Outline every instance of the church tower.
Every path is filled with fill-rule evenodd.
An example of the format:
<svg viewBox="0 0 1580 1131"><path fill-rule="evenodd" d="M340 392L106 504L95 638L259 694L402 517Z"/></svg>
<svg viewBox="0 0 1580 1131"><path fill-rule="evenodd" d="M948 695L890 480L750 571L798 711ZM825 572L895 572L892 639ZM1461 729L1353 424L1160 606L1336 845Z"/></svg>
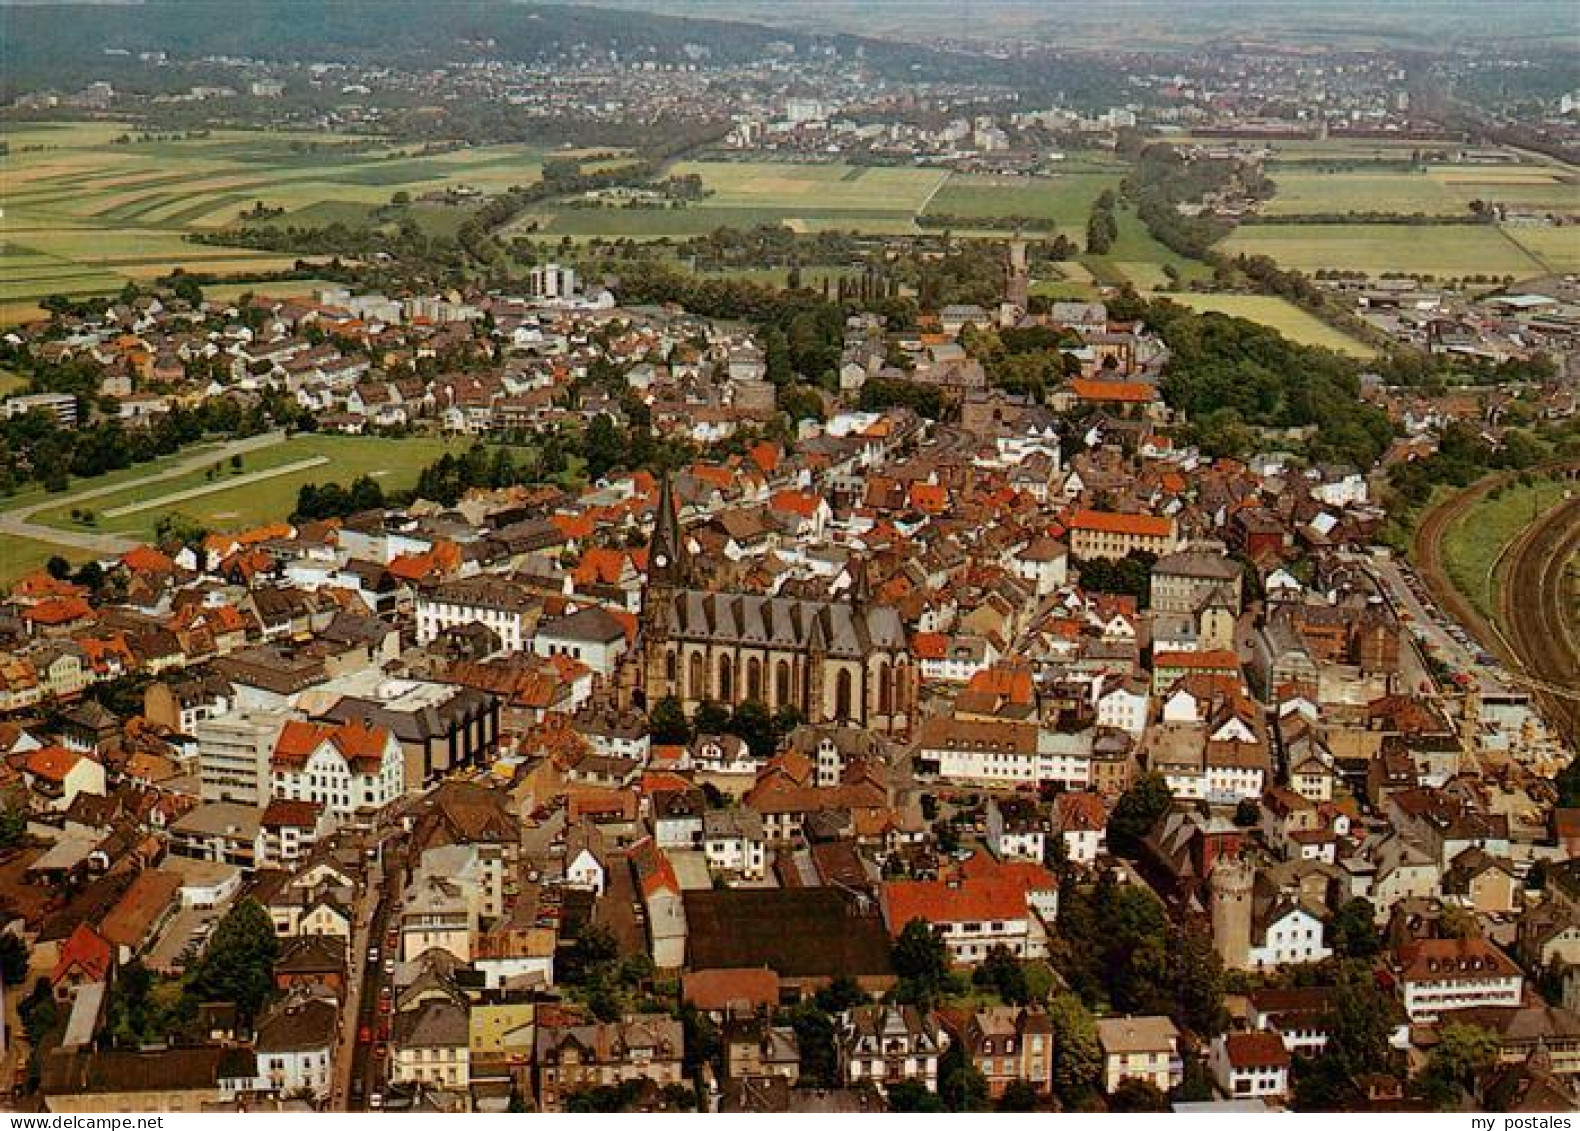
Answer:
<svg viewBox="0 0 1580 1131"><path fill-rule="evenodd" d="M690 563L667 471L661 478L656 516L648 553L647 570L642 599L635 652L641 671L641 700L647 708L663 696L680 693L679 681L682 677L677 657L671 657L668 618L675 597L690 582Z"/></svg>

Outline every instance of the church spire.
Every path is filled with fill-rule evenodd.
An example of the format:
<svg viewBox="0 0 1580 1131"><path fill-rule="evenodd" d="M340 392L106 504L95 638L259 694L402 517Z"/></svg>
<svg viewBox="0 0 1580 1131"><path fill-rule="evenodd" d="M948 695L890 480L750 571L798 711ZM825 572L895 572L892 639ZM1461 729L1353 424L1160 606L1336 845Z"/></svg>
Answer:
<svg viewBox="0 0 1580 1131"><path fill-rule="evenodd" d="M649 550L648 583L681 588L686 582L688 570L685 544L672 492L669 475L666 470L661 476L657 512Z"/></svg>

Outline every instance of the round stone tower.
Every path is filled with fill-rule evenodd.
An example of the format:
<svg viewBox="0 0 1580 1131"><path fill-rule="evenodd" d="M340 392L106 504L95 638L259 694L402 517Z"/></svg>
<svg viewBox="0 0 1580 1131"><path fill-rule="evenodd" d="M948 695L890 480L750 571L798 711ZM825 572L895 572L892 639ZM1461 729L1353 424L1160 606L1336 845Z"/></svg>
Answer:
<svg viewBox="0 0 1580 1131"><path fill-rule="evenodd" d="M1215 946L1227 969L1249 970L1252 921L1254 871L1251 866L1238 858L1224 857L1217 860L1210 877L1211 919Z"/></svg>

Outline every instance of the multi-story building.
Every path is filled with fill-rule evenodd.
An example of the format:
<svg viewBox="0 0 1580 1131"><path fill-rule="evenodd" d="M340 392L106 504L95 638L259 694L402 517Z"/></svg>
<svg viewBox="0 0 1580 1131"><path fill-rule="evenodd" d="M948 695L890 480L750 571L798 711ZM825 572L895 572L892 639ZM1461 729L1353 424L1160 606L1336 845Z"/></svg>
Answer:
<svg viewBox="0 0 1580 1131"><path fill-rule="evenodd" d="M1464 939L1423 939L1401 946L1398 952L1399 982L1406 1011L1412 1023L1433 1022L1445 1013L1481 1006L1518 1006L1522 1000L1524 978L1518 966L1494 945L1479 937Z"/></svg>
<svg viewBox="0 0 1580 1131"><path fill-rule="evenodd" d="M403 790L403 760L400 745L388 728L352 721L331 725L291 719L280 730L271 756L271 793L280 799L315 802L341 820L369 814L399 797Z"/></svg>
<svg viewBox="0 0 1580 1131"><path fill-rule="evenodd" d="M1133 552L1142 551L1160 555L1171 554L1177 547L1177 528L1173 518L1148 515L1123 514L1083 509L1076 512L1070 522L1069 537L1071 555L1083 560L1099 559L1119 560Z"/></svg>
<svg viewBox="0 0 1580 1131"><path fill-rule="evenodd" d="M866 1005L856 1007L840 1015L836 1022L835 1043L841 1077L844 1083L853 1087L869 1083L881 1090L903 1081L919 1082L929 1091L937 1092L939 1062L950 1041L933 1013L923 1011L912 1005Z"/></svg>
<svg viewBox="0 0 1580 1131"><path fill-rule="evenodd" d="M287 712L265 711L235 711L198 721L196 728L202 796L205 800L224 801L257 806L265 804L270 796L270 764L279 735L292 716Z"/></svg>
<svg viewBox="0 0 1580 1131"><path fill-rule="evenodd" d="M425 646L446 630L470 624L481 624L493 631L506 651L518 652L527 648L542 608L522 587L498 577L472 577L442 583L417 594L415 610L417 643Z"/></svg>
<svg viewBox="0 0 1580 1131"><path fill-rule="evenodd" d="M1102 1018L1096 1022L1099 1044L1103 1059L1103 1083L1105 1091L1112 1093L1124 1079L1138 1079L1152 1084L1165 1094L1183 1079L1183 1065L1179 1053L1179 1034L1173 1022L1165 1016Z"/></svg>
<svg viewBox="0 0 1580 1131"><path fill-rule="evenodd" d="M1050 1018L1041 1007L996 1006L975 1010L961 1027L958 1036L968 1057L985 1078L992 1096L999 1097L1012 1082L1027 1082L1040 1093L1050 1092L1052 1085L1054 1037Z"/></svg>
<svg viewBox="0 0 1580 1131"><path fill-rule="evenodd" d="M681 1021L661 1014L633 1014L614 1022L546 1025L541 1020L535 1037L534 1058L537 1074L537 1098L541 1112L562 1112L567 1097L585 1089L647 1079L658 1086L682 1083L684 1039Z"/></svg>

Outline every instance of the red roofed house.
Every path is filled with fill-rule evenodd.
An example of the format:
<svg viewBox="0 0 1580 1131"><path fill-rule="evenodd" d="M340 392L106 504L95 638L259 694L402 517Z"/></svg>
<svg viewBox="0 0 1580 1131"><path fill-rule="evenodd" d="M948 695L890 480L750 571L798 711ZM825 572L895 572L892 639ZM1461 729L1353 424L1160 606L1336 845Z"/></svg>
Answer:
<svg viewBox="0 0 1580 1131"><path fill-rule="evenodd" d="M1088 560L1096 558L1119 560L1136 550L1162 555L1178 550L1178 536L1175 521L1170 517L1114 513L1081 508L1069 523L1069 542L1071 554L1078 559Z"/></svg>
<svg viewBox="0 0 1580 1131"><path fill-rule="evenodd" d="M286 723L277 738L271 761L271 787L272 797L318 803L333 816L347 819L360 811L378 809L400 796L404 790L403 757L399 741L389 729L352 720L336 725L293 720Z"/></svg>
<svg viewBox="0 0 1580 1131"><path fill-rule="evenodd" d="M1265 1031L1228 1033L1213 1039L1208 1063L1220 1089L1231 1099L1249 1098L1284 1099L1288 1094L1289 1072L1292 1058L1278 1033Z"/></svg>
<svg viewBox="0 0 1580 1131"><path fill-rule="evenodd" d="M58 960L50 976L50 985L58 999L70 997L80 986L107 981L114 964L114 951L110 943L87 923L80 923L61 946Z"/></svg>
<svg viewBox="0 0 1580 1131"><path fill-rule="evenodd" d="M796 534L819 539L823 537L832 518L832 511L826 499L808 492L788 490L775 493L770 499L769 508L777 517L791 521Z"/></svg>
<svg viewBox="0 0 1580 1131"><path fill-rule="evenodd" d="M952 962L970 966L983 961L994 946L1004 946L1017 958L1043 957L1047 951L1046 933L1029 906L1024 886L999 877L929 881L890 881L880 888L880 906L891 935L897 938L911 920L921 919L939 928Z"/></svg>
<svg viewBox="0 0 1580 1131"><path fill-rule="evenodd" d="M754 968L708 969L689 972L682 976L682 1000L695 1006L698 1010L723 1017L733 1014L743 1015L776 1008L780 1000L780 977L771 967Z"/></svg>
<svg viewBox="0 0 1580 1131"><path fill-rule="evenodd" d="M52 745L31 751L24 766L24 776L29 789L44 801L48 808L57 812L67 810L80 792L104 797L106 790L105 767L82 752L68 750L60 746Z"/></svg>
<svg viewBox="0 0 1580 1131"><path fill-rule="evenodd" d="M1521 1006L1524 981L1520 968L1498 948L1480 937L1464 939L1423 939L1398 948L1399 981L1406 1011L1412 1023L1432 1022L1443 1013L1480 1006Z"/></svg>
<svg viewBox="0 0 1580 1131"><path fill-rule="evenodd" d="M687 938L686 918L682 890L668 857L649 836L630 849L630 858L647 915L654 965L661 969L677 970L684 964Z"/></svg>

